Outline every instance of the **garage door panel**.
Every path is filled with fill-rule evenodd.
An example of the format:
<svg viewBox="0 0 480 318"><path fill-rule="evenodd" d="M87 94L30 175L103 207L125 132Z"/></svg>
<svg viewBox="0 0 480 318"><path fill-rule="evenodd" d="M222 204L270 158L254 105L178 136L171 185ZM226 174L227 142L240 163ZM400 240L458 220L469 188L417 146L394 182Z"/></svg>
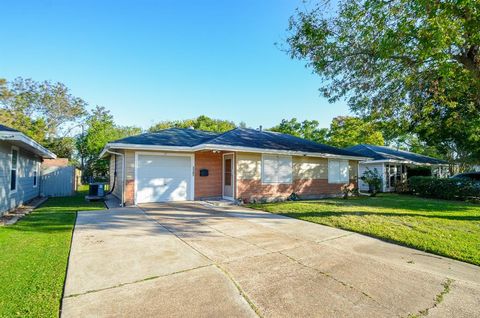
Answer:
<svg viewBox="0 0 480 318"><path fill-rule="evenodd" d="M137 203L173 201L180 201L192 199L192 184L191 180L192 166L192 158L188 156L138 155L137 180Z"/></svg>

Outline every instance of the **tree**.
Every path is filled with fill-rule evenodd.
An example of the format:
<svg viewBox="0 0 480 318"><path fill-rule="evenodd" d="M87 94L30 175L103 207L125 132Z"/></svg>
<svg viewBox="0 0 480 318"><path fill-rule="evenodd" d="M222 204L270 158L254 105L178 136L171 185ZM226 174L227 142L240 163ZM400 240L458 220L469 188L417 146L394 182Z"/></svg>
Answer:
<svg viewBox="0 0 480 318"><path fill-rule="evenodd" d="M377 125L357 117L344 116L340 116L333 119L330 125L330 128L328 132L328 139L327 143L333 146L344 148L359 144L384 145L384 139L382 134Z"/></svg>
<svg viewBox="0 0 480 318"><path fill-rule="evenodd" d="M38 82L28 79L17 78L9 83L4 79L0 79L0 123L16 129L27 135L52 151L60 157L64 157L72 160L74 157L75 147L73 138L69 134L74 127L78 125L86 113L85 107L88 104L80 98L72 96L68 89L63 83L54 83L46 81L42 82Z"/></svg>
<svg viewBox="0 0 480 318"><path fill-rule="evenodd" d="M71 165L77 165L79 160L75 157L76 153L76 142L74 137L67 136L65 137L61 137L51 138L47 140L44 144L44 146L54 153L60 158L68 158Z"/></svg>
<svg viewBox="0 0 480 318"><path fill-rule="evenodd" d="M199 117L192 119L172 121L162 121L154 125L147 130L150 132L154 132L165 129L172 128L187 128L191 127L195 129L207 131L218 132L225 132L234 129L236 126L234 122L229 121L225 120L213 119L204 115L199 116Z"/></svg>
<svg viewBox="0 0 480 318"><path fill-rule="evenodd" d="M47 81L41 82L37 82L30 79L17 78L9 83L4 79L0 81L0 118L2 122L11 127L19 130L41 142L47 139L67 135L72 127L77 125L83 118L86 113L86 102L80 98L73 96L65 85L59 82L55 83Z"/></svg>
<svg viewBox="0 0 480 318"><path fill-rule="evenodd" d="M309 66L324 79L321 91L331 102L346 98L351 108L357 114L398 127L402 133L414 133L424 142L441 150L443 154L450 153L454 158L463 162L480 160L480 31L480 0L454 1L431 1L409 0L376 1L371 0L339 0L337 8L331 8L329 1L320 3L311 10L299 11L290 20L289 52L293 58L306 59Z"/></svg>
<svg viewBox="0 0 480 318"><path fill-rule="evenodd" d="M419 139L417 135L413 134L402 134L396 136L390 140L386 140L385 143L389 146L396 149L410 151L419 154L428 156L442 159L447 156L443 154L437 147L429 145Z"/></svg>
<svg viewBox="0 0 480 318"><path fill-rule="evenodd" d="M288 134L302 138L322 143L326 143L328 129L319 127L319 122L315 120L304 120L303 122L299 122L295 117L289 120L283 119L280 124L269 129L269 130L282 133Z"/></svg>
<svg viewBox="0 0 480 318"><path fill-rule="evenodd" d="M279 125L275 126L269 130L283 133L334 146L343 148L362 143L378 145L384 145L384 140L382 134L376 125L360 118L345 116L340 116L333 119L329 129L319 127L319 122L315 120L306 120L300 123L295 117L289 120L283 119Z"/></svg>
<svg viewBox="0 0 480 318"><path fill-rule="evenodd" d="M96 108L91 111L86 120L86 130L77 139L77 148L80 156L83 160L84 165L83 174L84 178L94 177L95 178L103 178L107 175L108 169L108 163L106 160L98 158L100 153L107 143L114 140L141 133L141 129L137 127L132 127L128 126L124 127L116 125L110 112L103 107L96 106Z"/></svg>

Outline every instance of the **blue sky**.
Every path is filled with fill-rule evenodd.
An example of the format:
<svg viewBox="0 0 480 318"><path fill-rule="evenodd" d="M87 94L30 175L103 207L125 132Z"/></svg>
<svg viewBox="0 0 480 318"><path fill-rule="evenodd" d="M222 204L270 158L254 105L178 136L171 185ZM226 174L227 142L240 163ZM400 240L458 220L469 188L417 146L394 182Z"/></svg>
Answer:
<svg viewBox="0 0 480 318"><path fill-rule="evenodd" d="M9 79L19 76L41 80L61 81L71 88L73 94L86 100L91 106L100 105L110 109L120 125L135 125L147 128L157 121L190 118L203 114L211 117L246 122L249 127L269 127L279 123L282 118L317 119L326 128L333 117L349 113L345 102L330 104L319 94L320 78L304 67L304 62L292 60L273 43L285 41L288 19L302 2L295 0L188 1L167 1L44 1L2 0L0 19L0 76Z"/></svg>

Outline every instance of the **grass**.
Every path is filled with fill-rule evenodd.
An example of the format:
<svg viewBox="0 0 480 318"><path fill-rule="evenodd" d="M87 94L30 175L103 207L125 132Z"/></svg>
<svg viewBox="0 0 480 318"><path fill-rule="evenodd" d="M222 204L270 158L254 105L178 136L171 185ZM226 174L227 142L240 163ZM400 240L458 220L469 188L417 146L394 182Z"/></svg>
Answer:
<svg viewBox="0 0 480 318"><path fill-rule="evenodd" d="M342 199L328 199L312 201L304 201L258 204L251 204L250 207L303 220L357 232L421 250L475 264L480 266L480 205L470 203L438 200L421 198L413 196L392 194L381 194L376 197L359 197L346 200Z"/></svg>
<svg viewBox="0 0 480 318"><path fill-rule="evenodd" d="M58 317L68 259L73 228L77 211L83 210L104 209L104 204L99 202L91 203L85 201L84 197L85 193L79 193L73 197L51 198L40 207L14 225L0 228L0 317Z"/></svg>

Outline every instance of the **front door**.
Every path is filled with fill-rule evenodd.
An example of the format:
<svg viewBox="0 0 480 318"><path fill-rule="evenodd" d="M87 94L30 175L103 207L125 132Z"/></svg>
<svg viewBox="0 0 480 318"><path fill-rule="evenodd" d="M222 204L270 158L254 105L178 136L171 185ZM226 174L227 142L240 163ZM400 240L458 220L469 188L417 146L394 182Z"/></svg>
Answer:
<svg viewBox="0 0 480 318"><path fill-rule="evenodd" d="M223 156L223 197L227 199L233 199L234 176L233 169L234 160L232 154L227 154Z"/></svg>

